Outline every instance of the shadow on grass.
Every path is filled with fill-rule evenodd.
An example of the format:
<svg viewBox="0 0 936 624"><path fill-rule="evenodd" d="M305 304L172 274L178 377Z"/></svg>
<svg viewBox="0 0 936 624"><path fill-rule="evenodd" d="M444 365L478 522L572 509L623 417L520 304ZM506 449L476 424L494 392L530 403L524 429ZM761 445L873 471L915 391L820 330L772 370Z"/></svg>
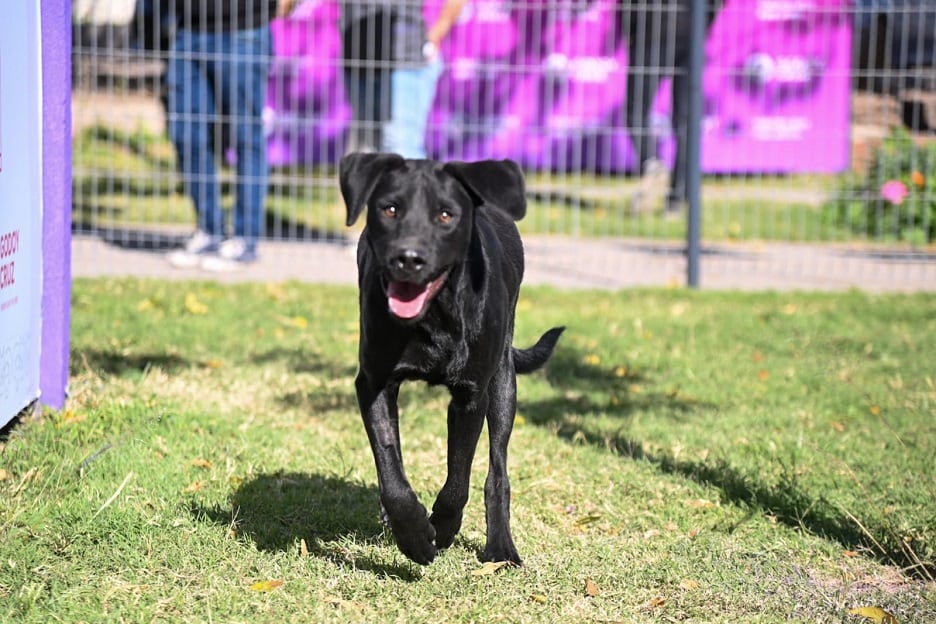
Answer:
<svg viewBox="0 0 936 624"><path fill-rule="evenodd" d="M795 475L787 474L775 483L768 483L725 462L680 461L670 455L645 452L643 442L625 434L626 422L635 412L651 413L659 417L687 423L696 415L718 409L716 405L691 400L676 393L629 392L628 385L639 384L652 387L652 380L644 373L626 370L611 371L584 363L584 356L562 345L547 368L547 380L562 392L560 397L523 406L524 417L530 422L553 429L559 437L578 444L584 443L609 451L615 455L648 462L664 474L674 475L719 489L724 501L772 516L785 525L837 542L846 550L867 549L883 564L901 566L909 575L930 580L936 572L936 567L930 562L921 563L914 553L906 549L893 530L885 526L861 527L854 518L819 494L811 493L798 484ZM603 427L588 417L597 413L621 420L621 426ZM613 403L606 400L609 395L618 398ZM593 396L601 397L605 400L599 403Z"/></svg>
<svg viewBox="0 0 936 624"><path fill-rule="evenodd" d="M177 355L161 353L145 353L125 354L113 351L89 349L72 349L70 356L70 374L74 375L88 370L98 374L104 374L112 376L122 376L129 373L141 373L153 367L157 367L169 372L176 371L190 366L191 362L187 359Z"/></svg>
<svg viewBox="0 0 936 624"><path fill-rule="evenodd" d="M418 576L410 565L386 564L361 557L355 544L372 544L384 541L384 530L379 521L379 495L376 487L338 477L310 474L278 472L258 475L240 485L232 496L229 506L202 507L194 503L189 510L196 519L206 519L225 527L235 527L237 533L250 539L260 551L283 552L299 549L299 540L304 538L310 555L371 572L379 576L398 578L407 581L417 580Z"/></svg>

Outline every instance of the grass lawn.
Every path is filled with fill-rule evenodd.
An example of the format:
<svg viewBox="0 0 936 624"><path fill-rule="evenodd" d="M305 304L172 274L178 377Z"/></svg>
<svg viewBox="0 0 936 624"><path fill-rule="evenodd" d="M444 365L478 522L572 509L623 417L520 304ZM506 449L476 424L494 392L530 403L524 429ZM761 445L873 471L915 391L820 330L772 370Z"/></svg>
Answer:
<svg viewBox="0 0 936 624"><path fill-rule="evenodd" d="M465 523L456 544L425 569L405 560L379 522L375 470L353 395L357 338L356 293L352 288L288 284L219 284L126 280L78 280L74 286L71 396L66 409L23 421L0 445L0 621L21 622L700 622L870 622L849 610L879 606L903 623L936 621L936 314L935 295L765 294L640 290L613 293L525 289L519 306L517 344L523 347L556 323L569 327L547 369L519 381L519 418L511 445L513 532L526 567L489 570L476 559L484 539L483 482L487 464L486 442L479 451ZM427 506L444 479L445 393L411 384L401 394L402 438L410 480Z"/></svg>
<svg viewBox="0 0 936 624"><path fill-rule="evenodd" d="M84 229L157 230L168 227L186 231L193 226L193 204L182 192L171 146L165 137L141 131L128 134L102 125L86 129L73 140L75 184L72 220ZM855 233L842 227L823 205L836 189L837 176L803 175L798 176L706 177L703 187L704 210L702 228L708 241L765 240L808 242L856 240ZM525 234L557 233L587 236L619 236L685 240L686 219L664 215L661 202L634 213L631 201L640 181L624 175L556 174L529 172L527 179L529 201L528 216L518 225ZM266 232L272 236L293 237L333 236L344 231L345 216L333 168L325 167L274 168L266 207L269 220ZM230 207L233 173L228 168L221 171L226 205Z"/></svg>

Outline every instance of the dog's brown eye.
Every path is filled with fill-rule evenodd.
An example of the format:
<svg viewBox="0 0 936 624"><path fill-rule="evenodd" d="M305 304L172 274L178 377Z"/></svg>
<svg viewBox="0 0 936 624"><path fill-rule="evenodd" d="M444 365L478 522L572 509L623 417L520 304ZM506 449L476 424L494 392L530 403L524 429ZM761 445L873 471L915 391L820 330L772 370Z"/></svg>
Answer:
<svg viewBox="0 0 936 624"><path fill-rule="evenodd" d="M452 213L446 210L443 210L439 213L438 220L440 223L445 224L449 223L453 220L454 216Z"/></svg>
<svg viewBox="0 0 936 624"><path fill-rule="evenodd" d="M397 207L393 205L389 205L385 207L384 206L383 211L384 215L389 218L396 218L398 213Z"/></svg>

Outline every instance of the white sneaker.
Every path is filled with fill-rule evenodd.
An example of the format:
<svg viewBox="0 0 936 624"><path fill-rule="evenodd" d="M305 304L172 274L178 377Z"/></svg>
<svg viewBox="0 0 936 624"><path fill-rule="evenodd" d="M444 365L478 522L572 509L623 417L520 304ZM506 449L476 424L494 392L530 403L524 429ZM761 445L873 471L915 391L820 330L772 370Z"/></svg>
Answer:
<svg viewBox="0 0 936 624"><path fill-rule="evenodd" d="M212 236L202 230L197 230L188 240L182 248L173 251L167 254L167 259L170 264L177 268L193 268L198 267L202 259L217 252L219 248L220 237Z"/></svg>
<svg viewBox="0 0 936 624"><path fill-rule="evenodd" d="M200 266L204 271L219 272L229 272L239 270L258 259L255 249L251 248L243 238L235 237L220 243L216 255L208 255L201 258Z"/></svg>
<svg viewBox="0 0 936 624"><path fill-rule="evenodd" d="M654 211L661 207L669 184L670 172L664 163L655 157L645 161L643 173L631 200L633 214L637 214Z"/></svg>

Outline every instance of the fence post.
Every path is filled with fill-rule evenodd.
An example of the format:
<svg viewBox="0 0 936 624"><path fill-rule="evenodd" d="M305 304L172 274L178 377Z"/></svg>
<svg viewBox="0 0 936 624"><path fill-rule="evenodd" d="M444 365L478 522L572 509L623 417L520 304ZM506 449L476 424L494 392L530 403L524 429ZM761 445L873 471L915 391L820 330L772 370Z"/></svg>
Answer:
<svg viewBox="0 0 936 624"><path fill-rule="evenodd" d="M688 120L687 131L687 196L688 204L687 227L687 285L691 288L699 288L701 244L701 131L703 108L702 86L706 16L706 0L692 0L690 17L691 21L690 46Z"/></svg>

